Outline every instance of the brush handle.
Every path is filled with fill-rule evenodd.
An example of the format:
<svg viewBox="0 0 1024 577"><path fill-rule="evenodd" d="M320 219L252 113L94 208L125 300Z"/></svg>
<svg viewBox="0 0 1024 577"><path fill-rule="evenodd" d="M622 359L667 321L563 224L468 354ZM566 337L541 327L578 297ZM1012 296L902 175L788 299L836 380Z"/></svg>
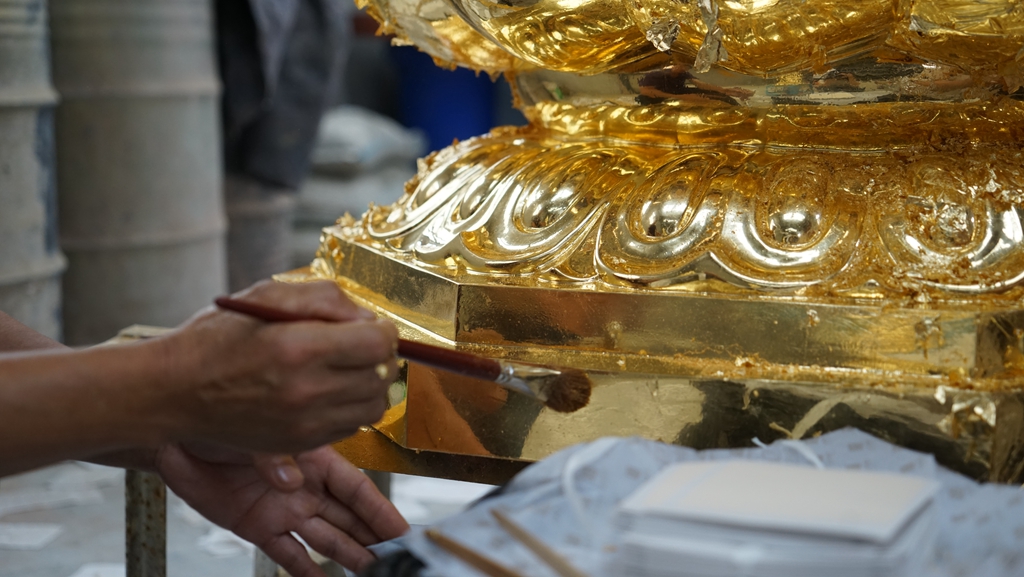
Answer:
<svg viewBox="0 0 1024 577"><path fill-rule="evenodd" d="M522 577L520 573L508 568L462 544L449 538L434 527L425 531L425 536L440 548L481 572L489 577Z"/></svg>
<svg viewBox="0 0 1024 577"><path fill-rule="evenodd" d="M498 361L462 352L399 338L397 356L422 364L461 375L494 382L501 374L502 368ZM223 296L215 299L215 305L222 309L242 314L268 322L286 322L319 321L331 322L326 319L293 313L258 304Z"/></svg>
<svg viewBox="0 0 1024 577"><path fill-rule="evenodd" d="M402 358L439 369L469 377L495 382L503 372L499 361L463 352L403 339L399 339L397 353Z"/></svg>

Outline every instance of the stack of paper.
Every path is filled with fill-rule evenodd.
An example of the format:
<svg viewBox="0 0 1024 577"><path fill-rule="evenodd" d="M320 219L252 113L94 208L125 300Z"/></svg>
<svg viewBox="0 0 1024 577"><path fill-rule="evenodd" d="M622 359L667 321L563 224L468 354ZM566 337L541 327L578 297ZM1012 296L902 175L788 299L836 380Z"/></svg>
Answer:
<svg viewBox="0 0 1024 577"><path fill-rule="evenodd" d="M935 537L931 519L931 500L939 484L928 478L873 472L819 469L754 461L684 463L670 467L646 483L621 504L616 521L622 536L621 574L634 577L684 576L717 577L912 577L918 574Z"/></svg>

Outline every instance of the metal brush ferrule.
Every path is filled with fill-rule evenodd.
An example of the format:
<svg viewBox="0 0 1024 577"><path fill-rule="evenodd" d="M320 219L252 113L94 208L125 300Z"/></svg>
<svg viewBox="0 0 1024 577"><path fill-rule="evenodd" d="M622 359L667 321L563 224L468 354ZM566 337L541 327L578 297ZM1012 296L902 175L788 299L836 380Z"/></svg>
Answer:
<svg viewBox="0 0 1024 577"><path fill-rule="evenodd" d="M558 371L546 368L503 361L499 361L501 372L499 376L494 382L504 387L532 397L544 399L542 392L542 385L548 378L562 374Z"/></svg>

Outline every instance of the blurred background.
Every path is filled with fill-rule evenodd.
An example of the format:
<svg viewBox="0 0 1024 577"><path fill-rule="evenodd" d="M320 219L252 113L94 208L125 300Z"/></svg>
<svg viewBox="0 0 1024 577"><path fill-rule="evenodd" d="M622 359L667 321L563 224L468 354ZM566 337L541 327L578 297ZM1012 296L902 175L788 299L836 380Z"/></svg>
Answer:
<svg viewBox="0 0 1024 577"><path fill-rule="evenodd" d="M347 212L359 216L369 204L394 202L415 170L415 158L499 126L524 124L505 80L463 69L444 70L414 48L392 46L390 37L376 35L377 23L344 0L3 0L0 11L0 308L40 331L75 346L103 342L131 323L175 326L226 289L236 290L312 260L319 230Z"/></svg>
<svg viewBox="0 0 1024 577"><path fill-rule="evenodd" d="M513 107L511 89L503 76L496 79L465 69L447 70L436 66L430 57L413 47L391 45L389 37L376 35L377 23L367 15L352 9L352 40L333 110L328 112L320 126L319 145L313 156L312 170L300 193L294 228L292 264L296 267L308 264L317 245L319 230L346 212L358 217L370 202L379 204L393 202L415 170L415 159L461 140L485 133L495 126L526 125L523 114Z"/></svg>
<svg viewBox="0 0 1024 577"><path fill-rule="evenodd" d="M131 324L175 326L209 303L213 297L312 261L321 229L347 213L358 217L370 203L393 203L415 172L418 157L499 126L524 124L504 79L439 68L416 48L392 46L389 37L376 35L377 24L345 0L0 0L0 309L41 332L72 346L95 346ZM123 472L78 462L0 480L0 576L108 577L124 575ZM252 548L209 524L172 497L169 506L169 575L253 575ZM427 522L456 510L487 489L426 479L396 478L391 496L412 522Z"/></svg>

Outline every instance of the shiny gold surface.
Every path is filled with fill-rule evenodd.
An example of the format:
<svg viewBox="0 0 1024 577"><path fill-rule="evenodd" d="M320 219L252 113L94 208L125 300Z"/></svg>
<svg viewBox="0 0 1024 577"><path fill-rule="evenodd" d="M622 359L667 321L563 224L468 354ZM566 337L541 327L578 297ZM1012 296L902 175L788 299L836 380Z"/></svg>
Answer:
<svg viewBox="0 0 1024 577"><path fill-rule="evenodd" d="M355 283L351 276L338 279L353 297L397 322L404 337L456 347L479 354L535 363L572 366L586 371L595 384L590 406L574 414L561 414L488 383L453 376L409 363L390 394L391 407L376 428L405 448L462 455L537 460L567 446L609 435L635 435L702 448L750 445L752 439L803 438L851 425L896 443L936 454L942 464L978 478L1010 482L1022 481L1024 394L1020 387L1024 314L1015 310L982 314L923 307L919 309L835 307L805 302L733 299L670 295L662 303L632 295L526 290L498 284L477 296L478 286L433 277L433 281L452 285L455 301L446 324L435 316L441 309L421 308L422 317L412 313L416 300L390 301L387 292ZM382 279L403 278L397 270L377 268L387 257L363 255L364 263ZM463 328L461 319L484 320L489 326ZM294 273L291 281L319 277L307 271ZM365 281L357 264L348 272Z"/></svg>
<svg viewBox="0 0 1024 577"><path fill-rule="evenodd" d="M354 465L363 469L498 485L505 483L526 466L527 462L496 458L478 457L405 449L375 430L365 427L351 437L335 443L334 448Z"/></svg>
<svg viewBox="0 0 1024 577"><path fill-rule="evenodd" d="M616 371L621 366L639 366L691 376L731 374L738 359L754 359L761 370L793 375L802 366L813 372L861 369L876 371L875 379L926 377L937 371L942 373L961 372L976 378L1008 378L1016 376L1021 318L1015 309L976 311L932 306L901 309L898 305L846 304L808 299L754 299L675 293L645 294L467 284L436 279L455 294L451 307L441 311L418 307L400 290L369 288L368 297L407 320L418 318L427 322L416 323L437 338L468 345L495 347L530 345L553 348L551 355L571 355L574 366L586 359L590 368ZM539 359L523 359L558 364L558 357ZM366 286L348 286L350 291L365 292ZM1003 388L1004 384L993 382L984 386Z"/></svg>
<svg viewBox="0 0 1024 577"><path fill-rule="evenodd" d="M595 72L614 69L639 68L666 61L667 57L658 53L634 25L621 0L512 0L504 2L491 2L487 0L448 0L465 20L487 38L517 57L533 65L548 69Z"/></svg>
<svg viewBox="0 0 1024 577"><path fill-rule="evenodd" d="M590 372L596 384L592 405L575 414L561 415L517 399L503 399L448 379L444 374L433 374L410 389L409 405L394 410L405 410L406 445L433 451L479 456L505 455L530 460L541 459L569 445L611 435L640 436L701 449L749 446L754 437L766 442L777 439L812 437L837 428L853 426L900 445L935 454L941 464L980 479L1019 483L1024 479L1021 469L1021 394L967 392L942 386L930 389L910 386L881 386L838 382L830 384L752 379L685 379L663 374Z"/></svg>
<svg viewBox="0 0 1024 577"><path fill-rule="evenodd" d="M674 2L670 0L639 0L622 4L634 17L638 28L647 31L649 37L667 22L678 23L678 31L665 47L695 62L695 68L704 71L717 64L729 69L756 74L775 74L813 67L823 67L826 63L864 54L882 45L894 19L892 0L860 0L854 3L832 0L699 0L695 2Z"/></svg>
<svg viewBox="0 0 1024 577"><path fill-rule="evenodd" d="M973 72L975 76L985 74L987 81L1003 82L1010 93L1020 88L1022 75L1021 65L1024 59L1021 49L1024 42L1024 10L1018 0L987 0L982 2L958 0L899 0L897 11L899 22L892 35L890 43L893 47L927 60L952 64Z"/></svg>
<svg viewBox="0 0 1024 577"><path fill-rule="evenodd" d="M462 143L429 158L408 193L393 205L373 208L360 221L328 230L321 268L326 276L346 275L328 244L349 242L405 261L414 260L425 271L477 285L477 272L493 281L518 285L591 291L643 289L649 293L754 290L750 295L799 293L803 297L879 298L879 305L907 302L959 301L972 294L993 294L983 305L1015 306L1024 276L1024 237L1020 205L1024 195L1021 150L998 144L1001 132L976 145L964 142L890 150L816 150L692 144L684 149L586 139L570 141L539 130L503 131ZM792 139L836 138L829 122L825 128L809 127L792 131ZM957 125L935 123L965 135L988 121L983 117ZM907 122L907 135L932 130L930 126ZM451 294L437 294L435 301L452 304ZM1014 135L1024 123L1008 128Z"/></svg>
<svg viewBox="0 0 1024 577"><path fill-rule="evenodd" d="M381 24L378 34L391 34L395 36L394 43L400 45L414 45L434 58L439 66L450 68L461 66L480 71L496 74L522 66L509 54L483 37L456 15L455 11L442 0L398 0L381 2L376 0L356 0L356 6L365 10Z"/></svg>
<svg viewBox="0 0 1024 577"><path fill-rule="evenodd" d="M501 0L365 0L387 30L431 53L439 63L508 74L530 126L500 129L430 155L397 201L325 229L316 261L286 279L333 278L356 299L395 320L404 336L498 358L579 368L596 383L589 407L567 416L494 386L409 363L390 391L391 407L376 428L395 444L460 463L539 459L572 444L607 435L637 435L702 448L750 445L752 439L803 438L845 426L856 426L895 443L936 454L943 464L981 479L1024 481L1024 157L1024 110L1020 65L1024 57L1024 10L1018 1L912 0Z"/></svg>
<svg viewBox="0 0 1024 577"><path fill-rule="evenodd" d="M398 34L399 41L417 45L443 63L490 71L511 70L524 63L546 69L586 73L625 72L650 69L673 59L703 73L714 67L757 76L776 77L802 71L824 72L836 64L867 56L885 62L902 61L954 66L970 74L1003 84L1011 92L1020 87L1019 53L1024 32L1024 14L1015 0L712 0L504 0L359 0L384 26L384 31Z"/></svg>
<svg viewBox="0 0 1024 577"><path fill-rule="evenodd" d="M915 64L888 64L883 67L869 60L859 60L822 75L796 74L769 80L717 70L700 75L679 66L632 74L605 74L588 76L543 70L520 72L514 78L521 106L534 126L568 138L612 138L663 145L730 143L750 145L771 144L802 147L814 146L847 150L936 145L948 140L964 142L1019 142L1021 100L1007 97L998 85L972 83L969 75L953 67Z"/></svg>

